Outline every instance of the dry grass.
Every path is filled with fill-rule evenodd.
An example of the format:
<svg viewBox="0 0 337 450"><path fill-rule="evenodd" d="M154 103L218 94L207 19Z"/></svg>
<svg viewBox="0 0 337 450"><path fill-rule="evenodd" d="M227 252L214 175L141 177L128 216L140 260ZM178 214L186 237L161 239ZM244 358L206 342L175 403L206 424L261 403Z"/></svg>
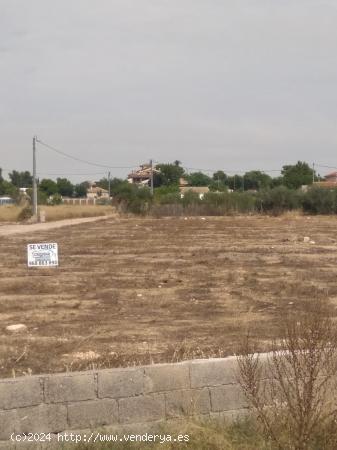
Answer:
<svg viewBox="0 0 337 450"><path fill-rule="evenodd" d="M66 219L81 218L88 217L105 216L113 213L114 209L110 206L102 205L66 205L44 206L40 205L39 208L40 211L45 211L46 215L46 221L56 221ZM22 209L21 207L12 205L10 206L0 206L0 222L5 222L12 223L18 221L18 217Z"/></svg>
<svg viewBox="0 0 337 450"><path fill-rule="evenodd" d="M20 213L22 208L18 206L12 205L2 205L4 206L0 206L0 222L10 222L8 223L16 222Z"/></svg>
<svg viewBox="0 0 337 450"><path fill-rule="evenodd" d="M258 434L254 421L245 419L232 423L221 420L219 421L212 420L194 421L185 418L179 421L159 426L151 430L148 434L156 435L156 442L140 442L140 436L144 436L145 432L138 435L129 431L130 435L134 434L133 438L136 442L118 442L98 443L92 444L82 443L71 447L65 446L64 450L72 449L75 450L145 450L149 449L156 450L177 450L175 449L187 450L280 450L272 446ZM95 430L93 434L108 435L113 435L115 439L117 436L116 432L109 433L107 430ZM174 442L174 439L180 435L181 443ZM122 436L121 432L118 438Z"/></svg>
<svg viewBox="0 0 337 450"><path fill-rule="evenodd" d="M46 221L54 221L66 219L79 218L89 217L104 216L112 214L113 210L111 206L101 205L57 205L53 206L41 206L40 209L41 211L45 211L46 215Z"/></svg>
<svg viewBox="0 0 337 450"><path fill-rule="evenodd" d="M309 304L307 310L295 316L291 314L285 316L281 339L274 342L272 352L265 357L255 353L254 346L248 336L244 341L238 357L240 384L251 408L258 420L263 434L280 449L305 450L320 448L327 450L335 450L337 442L337 413L336 404L337 386L335 377L337 366L337 332L336 323L332 318L335 313L326 300L316 300Z"/></svg>

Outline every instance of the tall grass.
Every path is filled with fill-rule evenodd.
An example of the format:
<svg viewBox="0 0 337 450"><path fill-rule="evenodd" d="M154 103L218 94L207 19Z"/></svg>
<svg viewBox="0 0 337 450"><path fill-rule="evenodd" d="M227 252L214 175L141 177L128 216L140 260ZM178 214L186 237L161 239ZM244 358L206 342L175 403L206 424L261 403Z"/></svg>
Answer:
<svg viewBox="0 0 337 450"><path fill-rule="evenodd" d="M256 211L256 200L255 196L249 193L216 193L210 192L205 194L203 199L200 199L198 194L191 192L187 192L182 199L178 194L169 194L161 198L159 202L154 202L151 207L150 213L155 216L163 216L168 215L179 216L183 215L196 216L202 215L211 216L217 216L228 215L238 213L252 213Z"/></svg>
<svg viewBox="0 0 337 450"><path fill-rule="evenodd" d="M148 212L153 215L159 217L168 216L195 215L221 216L223 215L261 213L277 215L283 214L292 211L300 211L311 214L337 214L337 189L331 189L313 188L305 193L299 190L288 189L282 185L273 189L269 189L258 192L210 192L205 194L203 199L199 198L198 194L191 192L187 192L182 199L178 193L171 193L155 198L148 208Z"/></svg>
<svg viewBox="0 0 337 450"><path fill-rule="evenodd" d="M58 205L54 206L41 206L39 209L45 211L46 217L47 222L51 221L55 221L64 219L83 218L88 217L105 216L113 213L114 209L110 206L100 205Z"/></svg>
<svg viewBox="0 0 337 450"><path fill-rule="evenodd" d="M18 206L12 205L2 205L4 206L0 206L0 222L16 222L20 213L22 208Z"/></svg>

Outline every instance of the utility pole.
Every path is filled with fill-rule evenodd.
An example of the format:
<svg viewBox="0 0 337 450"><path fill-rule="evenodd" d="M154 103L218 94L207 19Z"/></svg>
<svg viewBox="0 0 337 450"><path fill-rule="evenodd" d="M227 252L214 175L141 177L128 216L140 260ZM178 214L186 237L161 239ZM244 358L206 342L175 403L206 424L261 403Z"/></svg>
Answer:
<svg viewBox="0 0 337 450"><path fill-rule="evenodd" d="M315 181L315 163L313 163L312 166L313 173L312 180L313 184Z"/></svg>
<svg viewBox="0 0 337 450"><path fill-rule="evenodd" d="M109 199L110 201L111 193L111 175L109 170L108 175L108 185Z"/></svg>
<svg viewBox="0 0 337 450"><path fill-rule="evenodd" d="M153 174L153 161L151 158L150 163L151 169L150 186L151 195L153 196L154 195L154 191Z"/></svg>
<svg viewBox="0 0 337 450"><path fill-rule="evenodd" d="M37 138L35 135L33 138L33 212L33 216L37 222L38 217L37 198L37 186L36 167L36 144Z"/></svg>

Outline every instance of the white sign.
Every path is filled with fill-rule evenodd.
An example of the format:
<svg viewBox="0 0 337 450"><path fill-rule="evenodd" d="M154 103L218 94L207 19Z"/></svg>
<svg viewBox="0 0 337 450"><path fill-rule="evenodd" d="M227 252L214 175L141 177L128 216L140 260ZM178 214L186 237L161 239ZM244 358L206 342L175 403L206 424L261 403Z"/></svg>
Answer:
<svg viewBox="0 0 337 450"><path fill-rule="evenodd" d="M28 244L27 247L28 267L53 267L58 266L58 243L36 243L34 244Z"/></svg>

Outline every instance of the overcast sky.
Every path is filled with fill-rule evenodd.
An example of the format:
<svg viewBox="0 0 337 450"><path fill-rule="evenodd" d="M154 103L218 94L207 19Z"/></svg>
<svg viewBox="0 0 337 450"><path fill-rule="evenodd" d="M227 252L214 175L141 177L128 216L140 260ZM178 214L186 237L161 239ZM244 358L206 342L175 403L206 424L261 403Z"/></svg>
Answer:
<svg viewBox="0 0 337 450"><path fill-rule="evenodd" d="M152 158L163 163L179 159L185 167L242 171L252 169L274 170L299 159L337 167L337 0L11 0L0 0L0 167L7 169L31 169L31 142L34 134L50 145L81 158L112 166L133 166ZM38 145L38 170L42 176L49 173L97 173L105 170L69 160ZM111 169L112 176L125 176L128 169ZM92 180L99 176L84 176ZM322 168L319 173L330 172Z"/></svg>

